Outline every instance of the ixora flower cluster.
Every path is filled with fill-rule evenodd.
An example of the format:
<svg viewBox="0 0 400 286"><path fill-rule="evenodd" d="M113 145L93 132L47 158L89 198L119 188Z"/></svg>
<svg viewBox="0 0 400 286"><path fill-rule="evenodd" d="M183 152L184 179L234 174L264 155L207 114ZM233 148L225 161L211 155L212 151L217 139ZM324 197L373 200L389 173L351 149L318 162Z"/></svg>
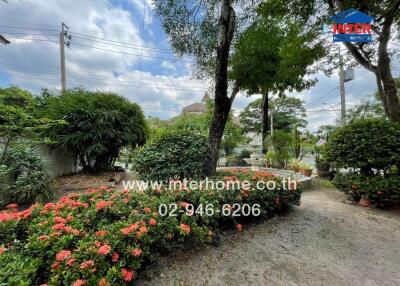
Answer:
<svg viewBox="0 0 400 286"><path fill-rule="evenodd" d="M210 242L218 238L218 233L221 229L234 228L241 232L244 224L252 220L270 216L291 204L299 204L301 190L256 190L252 191L234 190L224 191L162 190L141 192L117 191L102 187L97 189L89 190L82 194L73 194L63 197L57 203L35 204L23 211L18 211L17 205L10 205L0 215L0 284L7 285L133 285L140 270L156 259L158 255L167 253L179 247ZM226 204L260 204L262 216L258 217L226 217L217 213L213 216L190 215L183 213L176 216L160 216L157 210L160 204L176 203L183 208L186 204L198 205L205 202L210 203L217 209ZM256 184L253 178L271 180L270 174L256 173L249 171L242 171L233 173L218 173L219 178L240 179L246 178Z"/></svg>

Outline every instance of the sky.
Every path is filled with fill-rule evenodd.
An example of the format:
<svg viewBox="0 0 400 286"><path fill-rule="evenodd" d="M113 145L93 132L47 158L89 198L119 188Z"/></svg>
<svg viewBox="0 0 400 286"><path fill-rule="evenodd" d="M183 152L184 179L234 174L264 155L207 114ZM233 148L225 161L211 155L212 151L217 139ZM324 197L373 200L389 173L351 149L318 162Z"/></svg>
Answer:
<svg viewBox="0 0 400 286"><path fill-rule="evenodd" d="M65 48L67 73L67 87L71 88L80 86L92 90L101 90L115 92L140 105L147 116L155 116L165 119L178 115L184 106L200 101L207 90L212 91L211 83L193 79L191 72L192 60L189 56L177 59L172 52L159 20L152 11L152 0L8 0L8 4L0 2L0 33L12 42L9 46L0 45L0 86L4 87L16 85L39 95L41 88L60 89L60 66L59 35L62 21L66 24L72 37L70 46ZM335 74L329 78L321 74L316 74L319 81L312 89L303 92L290 94L305 101L309 124L307 128L314 131L321 125L334 123L340 112L339 78ZM356 69L354 81L346 83L346 88L348 108L366 99L376 91L375 77L366 70ZM233 103L233 111L236 115L251 101L258 96L248 97L244 94L239 94ZM399 77L400 69L394 68L394 75Z"/></svg>

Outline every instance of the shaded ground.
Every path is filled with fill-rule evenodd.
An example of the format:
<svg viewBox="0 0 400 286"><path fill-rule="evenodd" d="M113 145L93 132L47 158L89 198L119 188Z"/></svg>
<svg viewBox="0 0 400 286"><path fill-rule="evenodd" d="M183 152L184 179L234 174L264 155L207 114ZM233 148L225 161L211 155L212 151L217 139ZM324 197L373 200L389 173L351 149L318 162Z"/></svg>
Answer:
<svg viewBox="0 0 400 286"><path fill-rule="evenodd" d="M219 246L207 246L199 250L181 252L172 257L162 258L158 264L151 267L141 278L138 285L341 285L400 285L400 215L396 213L369 209L346 203L341 193L327 189L320 184L312 190L303 193L301 206L296 208L286 216L276 218L270 221L250 227L241 233L225 233Z"/></svg>

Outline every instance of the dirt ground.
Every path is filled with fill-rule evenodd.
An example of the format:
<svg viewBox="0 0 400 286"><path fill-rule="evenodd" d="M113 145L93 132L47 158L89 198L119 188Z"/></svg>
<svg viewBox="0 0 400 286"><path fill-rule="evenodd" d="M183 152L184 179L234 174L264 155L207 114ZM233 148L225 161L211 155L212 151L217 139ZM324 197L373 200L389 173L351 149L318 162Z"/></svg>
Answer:
<svg viewBox="0 0 400 286"><path fill-rule="evenodd" d="M303 194L301 206L295 208L288 214L260 224L250 226L241 233L233 232L224 233L220 246L210 245L198 250L178 252L175 256L162 258L158 264L151 267L142 275L137 285L336 285L400 285L400 217L398 213L370 209L346 203L342 194L334 190L328 190L320 184Z"/></svg>

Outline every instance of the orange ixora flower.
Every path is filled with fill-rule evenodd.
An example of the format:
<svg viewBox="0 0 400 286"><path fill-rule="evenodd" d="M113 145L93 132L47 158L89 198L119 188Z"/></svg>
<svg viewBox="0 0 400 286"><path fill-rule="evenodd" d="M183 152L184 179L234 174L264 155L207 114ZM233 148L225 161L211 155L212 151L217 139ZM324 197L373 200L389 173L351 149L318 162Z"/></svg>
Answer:
<svg viewBox="0 0 400 286"><path fill-rule="evenodd" d="M156 226L157 225L157 221L156 220L152 218L152 219L149 220L149 224L152 226Z"/></svg>
<svg viewBox="0 0 400 286"><path fill-rule="evenodd" d="M72 285L73 286L81 286L85 284L87 282L85 280L79 279L75 281Z"/></svg>
<svg viewBox="0 0 400 286"><path fill-rule="evenodd" d="M124 268L122 268L121 271L122 277L124 281L129 282L133 280L134 279L134 275L133 271L128 270Z"/></svg>
<svg viewBox="0 0 400 286"><path fill-rule="evenodd" d="M8 209L15 209L19 206L16 204L10 204L5 207Z"/></svg>
<svg viewBox="0 0 400 286"><path fill-rule="evenodd" d="M74 264L75 260L76 259L70 258L72 259L68 259L66 264L69 266L72 266Z"/></svg>
<svg viewBox="0 0 400 286"><path fill-rule="evenodd" d="M61 250L61 251L57 253L56 257L56 261L63 261L67 259L71 254L71 251L67 250Z"/></svg>
<svg viewBox="0 0 400 286"><path fill-rule="evenodd" d="M98 251L98 254L103 255L107 255L109 252L110 254L111 248L112 247L106 244L102 246L101 246Z"/></svg>
<svg viewBox="0 0 400 286"><path fill-rule="evenodd" d="M89 269L93 267L94 267L94 261L92 260L88 260L83 262L80 264L80 269L84 270Z"/></svg>
<svg viewBox="0 0 400 286"><path fill-rule="evenodd" d="M145 209L144 207L144 212L147 213L151 213L151 209L147 207Z"/></svg>
<svg viewBox="0 0 400 286"><path fill-rule="evenodd" d="M4 253L6 250L5 248L1 247L0 248L0 255Z"/></svg>
<svg viewBox="0 0 400 286"><path fill-rule="evenodd" d="M142 254L142 250L138 248L134 248L131 253L132 253L133 256L138 257Z"/></svg>
<svg viewBox="0 0 400 286"><path fill-rule="evenodd" d="M180 225L180 229L186 234L189 234L191 231L191 229L189 225L181 223Z"/></svg>
<svg viewBox="0 0 400 286"><path fill-rule="evenodd" d="M95 207L96 207L97 210L100 210L105 208L111 205L112 205L113 202L111 201L107 201L104 200L97 202Z"/></svg>
<svg viewBox="0 0 400 286"><path fill-rule="evenodd" d="M56 262L51 265L51 269L56 270L60 268L60 263Z"/></svg>
<svg viewBox="0 0 400 286"><path fill-rule="evenodd" d="M50 237L46 235L42 235L38 237L38 240L43 241L48 240Z"/></svg>
<svg viewBox="0 0 400 286"><path fill-rule="evenodd" d="M99 237L105 236L109 234L109 232L104 230L100 230L101 231L98 231L94 234Z"/></svg>
<svg viewBox="0 0 400 286"><path fill-rule="evenodd" d="M133 232L136 231L139 225L139 223L136 223L129 226L130 227L122 228L121 231L124 235L128 235Z"/></svg>
<svg viewBox="0 0 400 286"><path fill-rule="evenodd" d="M240 233L242 230L242 225L241 224L237 224L236 227L236 228Z"/></svg>

